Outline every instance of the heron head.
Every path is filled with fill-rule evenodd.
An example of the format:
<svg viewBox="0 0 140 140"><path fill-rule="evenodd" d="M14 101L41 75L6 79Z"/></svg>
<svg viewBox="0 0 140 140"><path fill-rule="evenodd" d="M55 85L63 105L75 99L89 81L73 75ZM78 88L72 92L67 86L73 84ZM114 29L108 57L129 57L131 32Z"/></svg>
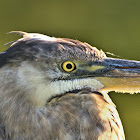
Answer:
<svg viewBox="0 0 140 140"><path fill-rule="evenodd" d="M35 34L20 32L24 37L12 44L10 48L0 55L0 69L1 67L0 73L1 77L5 83L7 83L8 87L6 87L8 93L9 88L12 87L17 95L23 94L30 103L39 106L45 105L47 101L56 96L66 94L66 93L85 88L90 88L95 91L106 92L112 91L125 92L135 93L136 92L140 92L140 62L138 61L125 60L106 57L105 53L101 49L100 51L94 47L91 47L89 44L80 42L80 41L70 39L49 37L44 35L39 34Z"/></svg>

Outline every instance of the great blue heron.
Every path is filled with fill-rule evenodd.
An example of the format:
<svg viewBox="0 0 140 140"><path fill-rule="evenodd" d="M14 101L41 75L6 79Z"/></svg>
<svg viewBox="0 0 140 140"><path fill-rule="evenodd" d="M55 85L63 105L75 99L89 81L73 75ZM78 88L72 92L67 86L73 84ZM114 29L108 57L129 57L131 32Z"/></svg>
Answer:
<svg viewBox="0 0 140 140"><path fill-rule="evenodd" d="M113 91L134 93L135 92L140 92L140 61L134 61L111 58L106 57L105 53L86 43L83 43L77 40L62 38L56 38L38 34L19 32L24 36L12 44L11 47L4 52L0 54L0 140L123 140L125 139L122 125L115 106L106 92Z"/></svg>

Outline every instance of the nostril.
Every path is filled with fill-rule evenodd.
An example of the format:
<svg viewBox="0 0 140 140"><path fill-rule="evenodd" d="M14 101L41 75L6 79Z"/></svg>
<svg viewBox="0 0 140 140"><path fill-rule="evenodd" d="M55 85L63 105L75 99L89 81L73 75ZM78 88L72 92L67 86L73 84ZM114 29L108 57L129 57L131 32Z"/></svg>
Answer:
<svg viewBox="0 0 140 140"><path fill-rule="evenodd" d="M122 69L134 69L139 67L123 67L115 66L115 68Z"/></svg>

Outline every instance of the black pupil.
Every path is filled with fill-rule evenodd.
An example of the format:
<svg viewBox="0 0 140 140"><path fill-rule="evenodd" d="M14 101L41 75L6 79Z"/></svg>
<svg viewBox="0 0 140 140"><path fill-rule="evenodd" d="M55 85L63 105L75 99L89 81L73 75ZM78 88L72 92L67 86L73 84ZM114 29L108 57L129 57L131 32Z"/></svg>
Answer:
<svg viewBox="0 0 140 140"><path fill-rule="evenodd" d="M72 67L72 65L71 64L67 64L66 67L67 69L71 69Z"/></svg>

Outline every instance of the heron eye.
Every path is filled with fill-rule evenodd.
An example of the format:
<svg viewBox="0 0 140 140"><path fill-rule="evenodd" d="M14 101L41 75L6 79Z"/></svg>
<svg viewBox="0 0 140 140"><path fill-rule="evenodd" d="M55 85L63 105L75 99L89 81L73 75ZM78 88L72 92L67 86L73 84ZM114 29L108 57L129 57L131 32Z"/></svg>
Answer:
<svg viewBox="0 0 140 140"><path fill-rule="evenodd" d="M76 69L76 67L74 63L70 61L67 61L62 64L62 69L67 72L70 72Z"/></svg>

